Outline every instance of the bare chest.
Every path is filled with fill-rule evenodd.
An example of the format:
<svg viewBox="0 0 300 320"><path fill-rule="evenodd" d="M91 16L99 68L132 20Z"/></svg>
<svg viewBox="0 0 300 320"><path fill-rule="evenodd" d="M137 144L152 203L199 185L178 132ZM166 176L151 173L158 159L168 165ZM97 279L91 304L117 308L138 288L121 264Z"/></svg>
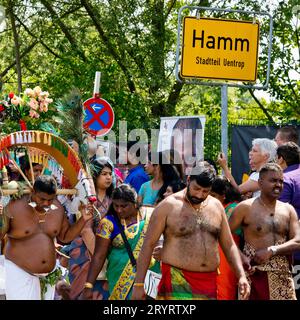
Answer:
<svg viewBox="0 0 300 320"><path fill-rule="evenodd" d="M257 210L252 211L247 219L245 219L244 226L247 231L257 235L258 236L263 236L271 233L286 237L289 232L289 217L286 213L279 209L275 212L264 212Z"/></svg>
<svg viewBox="0 0 300 320"><path fill-rule="evenodd" d="M217 239L219 237L221 226L221 220L219 216L213 214L210 210L204 211L200 213L194 212L188 208L183 208L169 216L167 224L167 232L173 236L178 237L189 237L196 236L201 233L202 234L204 233L212 237Z"/></svg>
<svg viewBox="0 0 300 320"><path fill-rule="evenodd" d="M38 233L44 233L48 235L48 236L52 238L56 237L59 233L61 228L62 222L62 216L60 212L53 211L44 215L39 215L36 213L34 213L30 210L25 210L21 213L13 215L15 216L11 220L11 228L9 234L10 237L17 239L28 237Z"/></svg>

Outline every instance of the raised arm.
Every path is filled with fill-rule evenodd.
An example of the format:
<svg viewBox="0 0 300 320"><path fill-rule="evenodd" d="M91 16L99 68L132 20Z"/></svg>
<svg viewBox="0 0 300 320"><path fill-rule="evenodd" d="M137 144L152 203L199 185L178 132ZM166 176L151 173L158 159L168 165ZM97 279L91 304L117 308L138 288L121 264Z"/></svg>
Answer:
<svg viewBox="0 0 300 320"><path fill-rule="evenodd" d="M251 179L249 179L243 183L239 185L236 182L233 176L232 175L227 163L227 161L224 154L220 153L217 160L218 164L220 165L223 170L225 177L230 181L231 185L235 188L242 194L249 192L254 192L260 189L259 188L258 182Z"/></svg>
<svg viewBox="0 0 300 320"><path fill-rule="evenodd" d="M70 225L68 220L65 214L64 214L63 218L62 225L58 238L61 242L66 243L68 243L75 239L76 237L80 235L81 232L87 221L89 221L93 216L93 212L94 210L92 204L89 204L85 207L84 205L80 210L82 215L80 219L75 223L72 225Z"/></svg>

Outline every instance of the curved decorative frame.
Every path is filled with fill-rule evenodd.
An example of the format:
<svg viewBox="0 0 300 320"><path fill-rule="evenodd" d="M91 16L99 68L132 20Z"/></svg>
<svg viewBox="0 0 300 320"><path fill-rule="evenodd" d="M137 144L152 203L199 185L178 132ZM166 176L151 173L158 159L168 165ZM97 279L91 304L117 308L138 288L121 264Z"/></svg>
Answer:
<svg viewBox="0 0 300 320"><path fill-rule="evenodd" d="M65 175L69 180L72 189L74 188L80 179L79 175L81 170L85 172L84 167L75 151L71 148L65 140L53 134L46 132L29 130L31 131L21 131L12 133L2 137L0 141L0 154L1 158L0 165L0 170L9 162L9 157L7 151L10 147L17 146L25 146L37 148L51 155L62 167Z"/></svg>

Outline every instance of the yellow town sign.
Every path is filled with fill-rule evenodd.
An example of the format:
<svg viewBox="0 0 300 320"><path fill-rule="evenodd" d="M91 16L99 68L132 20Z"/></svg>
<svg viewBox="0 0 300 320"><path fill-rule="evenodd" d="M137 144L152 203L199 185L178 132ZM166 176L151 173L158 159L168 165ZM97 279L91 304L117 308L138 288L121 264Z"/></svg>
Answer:
<svg viewBox="0 0 300 320"><path fill-rule="evenodd" d="M180 73L182 78L205 78L235 80L246 81L255 81L257 76L258 38L259 40L259 24L255 22L206 18L186 17L184 19L182 48L181 61L181 71Z"/></svg>

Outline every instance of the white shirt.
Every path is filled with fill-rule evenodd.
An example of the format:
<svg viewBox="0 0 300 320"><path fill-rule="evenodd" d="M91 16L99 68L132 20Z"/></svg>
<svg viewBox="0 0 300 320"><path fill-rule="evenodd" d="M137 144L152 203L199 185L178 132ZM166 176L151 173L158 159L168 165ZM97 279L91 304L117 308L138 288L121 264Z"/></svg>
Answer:
<svg viewBox="0 0 300 320"><path fill-rule="evenodd" d="M254 181L258 182L259 176L259 172L252 172L249 177L249 179ZM251 197L256 197L260 196L261 192L262 191L258 190L254 192L253 191L253 196Z"/></svg>

